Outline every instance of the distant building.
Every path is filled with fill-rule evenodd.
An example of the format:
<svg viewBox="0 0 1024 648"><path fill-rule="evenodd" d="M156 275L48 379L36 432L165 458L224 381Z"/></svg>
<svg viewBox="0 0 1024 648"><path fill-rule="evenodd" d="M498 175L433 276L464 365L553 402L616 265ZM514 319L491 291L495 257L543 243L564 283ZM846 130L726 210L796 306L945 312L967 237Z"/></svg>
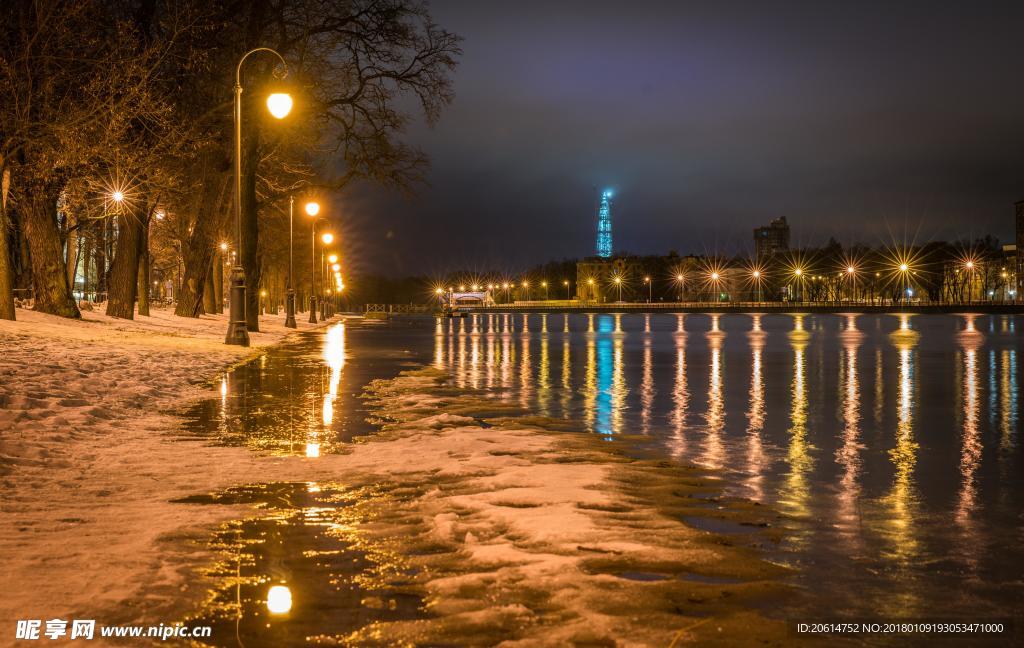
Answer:
<svg viewBox="0 0 1024 648"><path fill-rule="evenodd" d="M611 202L612 193L609 189L602 192L601 199L598 211L598 220L596 253L598 257L605 258L611 258L613 249L612 243Z"/></svg>
<svg viewBox="0 0 1024 648"><path fill-rule="evenodd" d="M1024 295L1024 252L1024 217L1024 201L1020 201L1015 204L1016 218L1016 244L1015 248L1016 274L1016 291L1017 295Z"/></svg>
<svg viewBox="0 0 1024 648"><path fill-rule="evenodd" d="M765 259L778 253L788 251L790 243L790 229L785 216L773 220L766 226L759 227L754 230L755 258L759 260ZM1020 211L1018 211L1018 222L1020 219Z"/></svg>
<svg viewBox="0 0 1024 648"><path fill-rule="evenodd" d="M588 257L577 262L576 299L581 301L596 302L613 302L618 300L619 290L616 278L621 281L623 299L627 299L638 291L644 274L642 265L636 258L620 257L609 259L598 257Z"/></svg>

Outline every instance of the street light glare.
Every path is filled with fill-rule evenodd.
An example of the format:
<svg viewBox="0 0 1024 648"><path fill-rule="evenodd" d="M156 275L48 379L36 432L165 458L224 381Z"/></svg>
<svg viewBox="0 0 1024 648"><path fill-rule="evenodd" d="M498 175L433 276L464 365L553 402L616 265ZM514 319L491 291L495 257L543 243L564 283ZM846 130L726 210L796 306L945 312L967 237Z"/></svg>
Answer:
<svg viewBox="0 0 1024 648"><path fill-rule="evenodd" d="M901 263L899 267L900 272L904 272L908 271L909 267L906 263Z"/></svg>
<svg viewBox="0 0 1024 648"><path fill-rule="evenodd" d="M852 274L855 272L855 268L851 265L847 267L847 273Z"/></svg>
<svg viewBox="0 0 1024 648"><path fill-rule="evenodd" d="M328 261L332 264L333 264L337 263L338 257L336 254L332 254L328 256Z"/></svg>
<svg viewBox="0 0 1024 648"><path fill-rule="evenodd" d="M268 591L266 602L268 611L273 614L283 614L289 612L292 607L292 597L289 587L282 585L276 585L271 587Z"/></svg>
<svg viewBox="0 0 1024 648"><path fill-rule="evenodd" d="M340 265L336 263L332 263L334 264L331 266L333 271L338 272L340 269Z"/></svg>
<svg viewBox="0 0 1024 648"><path fill-rule="evenodd" d="M305 204L305 210L308 216L316 216L320 211L320 206L316 201L312 201Z"/></svg>
<svg viewBox="0 0 1024 648"><path fill-rule="evenodd" d="M270 113L277 119L282 119L288 115L292 109L293 103L292 99L288 93L273 93L267 97L267 107Z"/></svg>
<svg viewBox="0 0 1024 648"><path fill-rule="evenodd" d="M112 198L114 201L119 203L123 201L125 197L122 191L117 190L112 193Z"/></svg>
<svg viewBox="0 0 1024 648"><path fill-rule="evenodd" d="M327 246L333 242L334 238L333 234L329 233L324 233L321 238L323 243Z"/></svg>

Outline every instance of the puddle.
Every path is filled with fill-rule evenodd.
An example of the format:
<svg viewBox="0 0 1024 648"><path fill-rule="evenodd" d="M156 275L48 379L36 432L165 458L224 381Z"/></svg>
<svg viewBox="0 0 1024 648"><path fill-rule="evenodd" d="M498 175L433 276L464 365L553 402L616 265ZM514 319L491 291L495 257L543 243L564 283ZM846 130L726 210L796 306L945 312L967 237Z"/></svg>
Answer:
<svg viewBox="0 0 1024 648"><path fill-rule="evenodd" d="M187 620L189 624L212 626L215 645L273 646L298 645L310 641L331 643L373 623L426 618L422 597L411 582L416 572L403 558L358 528L368 515L366 503L388 496L380 487L346 488L334 485L307 483L277 483L240 486L218 493L186 497L176 502L195 505L254 504L260 510L255 517L229 522L218 530L210 543L218 559L202 573L214 583L210 596L200 611Z"/></svg>
<svg viewBox="0 0 1024 648"><path fill-rule="evenodd" d="M284 344L273 347L261 356L222 375L216 383L219 393L216 397L201 401L184 412L184 437L223 446L241 446L266 454L315 458L325 454L343 453L353 438L374 433L377 429L376 420L361 397L364 387L373 380L393 377L401 371L426 360L430 353L422 341L423 332L400 323L370 329L358 321L344 320L325 329L295 337ZM348 362L356 352L361 360L356 363Z"/></svg>

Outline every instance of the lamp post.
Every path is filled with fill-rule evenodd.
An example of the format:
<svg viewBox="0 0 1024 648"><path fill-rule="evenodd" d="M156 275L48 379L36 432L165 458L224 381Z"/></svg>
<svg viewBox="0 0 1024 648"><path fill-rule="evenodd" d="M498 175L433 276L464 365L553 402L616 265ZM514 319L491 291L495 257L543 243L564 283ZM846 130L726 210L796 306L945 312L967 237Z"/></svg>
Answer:
<svg viewBox="0 0 1024 648"><path fill-rule="evenodd" d="M752 277L755 283L757 292L757 301L760 302L762 298L761 297L761 274L760 270L756 269L752 271Z"/></svg>
<svg viewBox="0 0 1024 648"><path fill-rule="evenodd" d="M566 289L566 291L567 301L571 300L570 291L570 282L567 280L563 280L563 283Z"/></svg>
<svg viewBox="0 0 1024 648"><path fill-rule="evenodd" d="M907 282L907 274L909 270L909 265L904 262L897 267L901 274L901 281L900 300L901 304L905 302L906 292L908 287Z"/></svg>
<svg viewBox="0 0 1024 648"><path fill-rule="evenodd" d="M590 288L590 299L596 301L596 296L594 292L594 283L595 283L593 278L588 278L587 281L588 285Z"/></svg>
<svg viewBox="0 0 1024 648"><path fill-rule="evenodd" d="M621 277L617 276L613 280L617 286L618 290L618 302L622 302L622 281Z"/></svg>
<svg viewBox="0 0 1024 648"><path fill-rule="evenodd" d="M651 279L649 276L644 277L644 281L648 286L649 292L648 299L648 303L652 303L652 293L653 289Z"/></svg>
<svg viewBox="0 0 1024 648"><path fill-rule="evenodd" d="M311 271L310 310L309 323L314 324L318 323L316 313L318 301L316 279L316 226L321 220L326 222L326 218L315 218L311 227L312 234L311 239L312 243L311 252ZM318 205L317 209L313 211L311 215L315 215L320 210ZM309 208L306 213L310 213Z"/></svg>
<svg viewBox="0 0 1024 648"><path fill-rule="evenodd" d="M324 294L320 295L320 316L322 321L328 318L329 305L326 297L330 295L330 291L327 287L326 272L326 263L333 263L337 260L337 256L332 254L325 260L325 255L324 246L329 245L333 242L334 238L330 232L322 234L321 239L322 244L321 249L320 280L320 289Z"/></svg>
<svg viewBox="0 0 1024 648"><path fill-rule="evenodd" d="M548 300L549 297L548 292L548 284L546 280L541 282L541 286L543 287L545 296L545 300Z"/></svg>
<svg viewBox="0 0 1024 648"><path fill-rule="evenodd" d="M294 197L289 195L289 267L287 276L286 293L286 317L285 326L291 328L297 328L297 324L295 318L295 297L293 287L293 278L294 270L293 266L294 230L294 221L293 217L294 207Z"/></svg>
<svg viewBox="0 0 1024 648"><path fill-rule="evenodd" d="M236 67L236 82L234 88L234 154L236 241L236 248L240 254L242 236L241 213L241 103L242 87L240 81L241 68L246 59L252 54L265 51L276 56L287 71L287 64L279 53L272 49L264 47L260 47L251 50L242 56ZM249 347L250 342L246 322L246 286L244 269L241 264L241 254L232 270L229 322L225 343ZM288 94L276 93L269 96L267 100L267 107L274 117L282 119L290 112L292 101Z"/></svg>
<svg viewBox="0 0 1024 648"><path fill-rule="evenodd" d="M683 273L677 273L675 278L679 288L679 302L682 303L684 295L685 277Z"/></svg>

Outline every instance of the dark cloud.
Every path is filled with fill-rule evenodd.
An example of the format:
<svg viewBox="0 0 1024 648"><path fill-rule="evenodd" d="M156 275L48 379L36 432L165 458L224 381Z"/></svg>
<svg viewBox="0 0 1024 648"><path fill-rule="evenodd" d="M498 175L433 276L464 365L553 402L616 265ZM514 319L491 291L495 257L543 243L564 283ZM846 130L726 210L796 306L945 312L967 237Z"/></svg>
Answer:
<svg viewBox="0 0 1024 648"><path fill-rule="evenodd" d="M894 231L920 231L919 238L953 238L987 232L1008 240L1012 233L1012 202L1024 197L1024 29L1024 3L855 2L839 3L475 2L432 2L437 22L463 36L465 54L456 77L457 100L433 130L416 125L408 137L432 157L430 184L409 201L368 186L354 187L344 198L354 262L363 270L402 274L465 266L516 268L546 259L592 254L598 187L615 188L614 227L616 250L636 252L739 251L749 246L750 228L782 213L790 218L796 240L809 243L833 236L844 241L882 242Z"/></svg>

